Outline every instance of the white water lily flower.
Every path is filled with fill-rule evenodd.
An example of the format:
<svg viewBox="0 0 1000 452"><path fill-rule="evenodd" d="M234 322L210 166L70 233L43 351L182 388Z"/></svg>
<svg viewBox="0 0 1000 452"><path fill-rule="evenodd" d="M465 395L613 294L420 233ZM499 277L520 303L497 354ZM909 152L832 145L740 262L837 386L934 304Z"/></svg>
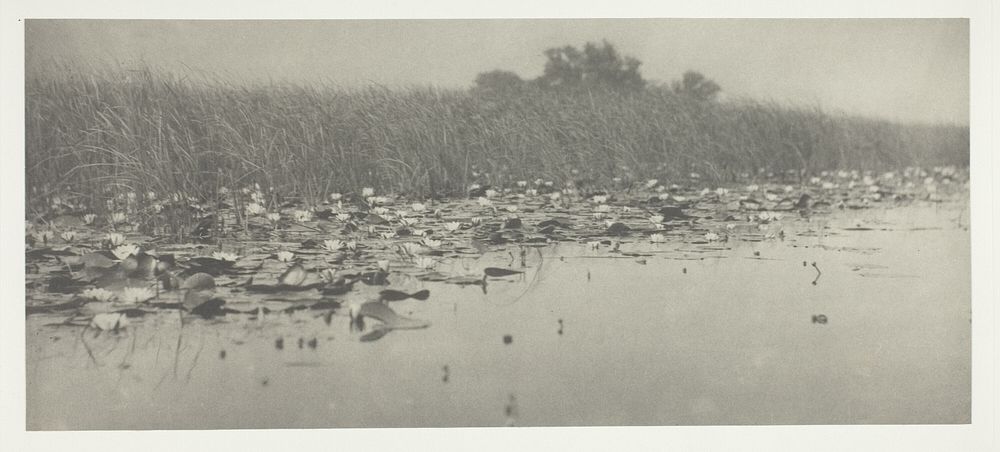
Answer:
<svg viewBox="0 0 1000 452"><path fill-rule="evenodd" d="M553 181L546 181L542 184L547 187L552 187L554 185Z"/></svg>
<svg viewBox="0 0 1000 452"><path fill-rule="evenodd" d="M346 246L344 242L338 239L334 239L330 240L324 240L324 248L328 251L334 252L339 250Z"/></svg>
<svg viewBox="0 0 1000 452"><path fill-rule="evenodd" d="M482 217L475 217L471 218L470 222L473 226L477 226L481 224L482 222Z"/></svg>
<svg viewBox="0 0 1000 452"><path fill-rule="evenodd" d="M340 213L336 215L337 219L342 222L346 222L351 219L351 215L347 213Z"/></svg>
<svg viewBox="0 0 1000 452"><path fill-rule="evenodd" d="M817 177L813 176L815 177L811 177L810 182L811 184L816 185L821 183L821 178Z"/></svg>
<svg viewBox="0 0 1000 452"><path fill-rule="evenodd" d="M481 185L477 183L472 183L474 184L470 184L468 188L468 191L473 191L477 190L481 188Z"/></svg>
<svg viewBox="0 0 1000 452"><path fill-rule="evenodd" d="M404 255L411 256L416 256L421 249L421 245L411 242L405 242L401 244L400 243L399 248Z"/></svg>
<svg viewBox="0 0 1000 452"><path fill-rule="evenodd" d="M666 241L666 239L664 235L659 233L655 233L651 235L650 236L650 241L653 243L662 243Z"/></svg>
<svg viewBox="0 0 1000 452"><path fill-rule="evenodd" d="M81 293L81 297L87 299L93 300L101 302L107 302L112 300L115 298L115 294L108 290L101 288L93 288L85 290Z"/></svg>
<svg viewBox="0 0 1000 452"><path fill-rule="evenodd" d="M89 225L93 223L96 219L97 215L90 213L83 215L83 220L85 224Z"/></svg>
<svg viewBox="0 0 1000 452"><path fill-rule="evenodd" d="M276 212L266 214L266 218L270 221L275 223L279 221L281 217L280 213Z"/></svg>
<svg viewBox="0 0 1000 452"><path fill-rule="evenodd" d="M277 259L281 262L287 262L291 261L294 257L294 253L287 251L279 251L276 255Z"/></svg>
<svg viewBox="0 0 1000 452"><path fill-rule="evenodd" d="M112 252L118 260L123 260L130 256L138 253L139 247L133 244L126 244L115 247Z"/></svg>
<svg viewBox="0 0 1000 452"><path fill-rule="evenodd" d="M330 200L333 201L338 201L342 199L343 195L340 193L331 193L329 196Z"/></svg>
<svg viewBox="0 0 1000 452"><path fill-rule="evenodd" d="M437 248L441 246L442 245L442 241L428 238L422 239L422 243L426 246L430 248Z"/></svg>
<svg viewBox="0 0 1000 452"><path fill-rule="evenodd" d="M823 182L822 184L822 188L828 190L834 189L837 188L837 185L831 182Z"/></svg>
<svg viewBox="0 0 1000 452"><path fill-rule="evenodd" d="M518 208L519 207L511 205L513 206L506 206L505 209L507 212L511 212L511 213L519 211L518 210Z"/></svg>
<svg viewBox="0 0 1000 452"><path fill-rule="evenodd" d="M390 267L390 262L387 260L378 260L376 263L379 269L384 272L388 272Z"/></svg>
<svg viewBox="0 0 1000 452"><path fill-rule="evenodd" d="M717 241L721 238L720 237L719 235L713 232L710 232L705 234L704 238L708 241Z"/></svg>
<svg viewBox="0 0 1000 452"><path fill-rule="evenodd" d="M412 235L417 236L423 236L427 235L430 231L427 229L413 229L411 232Z"/></svg>
<svg viewBox="0 0 1000 452"><path fill-rule="evenodd" d="M436 264L436 262L433 258L425 257L419 257L414 260L414 264L418 267L422 269L432 269Z"/></svg>
<svg viewBox="0 0 1000 452"><path fill-rule="evenodd" d="M747 187L747 191L751 192L755 192L759 190L759 186L756 184L752 184L748 186Z"/></svg>
<svg viewBox="0 0 1000 452"><path fill-rule="evenodd" d="M393 231L388 231L390 232L384 232L380 233L380 237L387 240L390 239L394 238L398 235Z"/></svg>
<svg viewBox="0 0 1000 452"><path fill-rule="evenodd" d="M147 287L125 287L119 297L119 300L126 303L140 303L153 298L155 294L152 290Z"/></svg>
<svg viewBox="0 0 1000 452"><path fill-rule="evenodd" d="M649 217L649 221L654 224L661 224L664 220L666 218L662 215L653 215Z"/></svg>
<svg viewBox="0 0 1000 452"><path fill-rule="evenodd" d="M726 227L727 230L732 231L736 229L736 225L734 224L727 224Z"/></svg>
<svg viewBox="0 0 1000 452"><path fill-rule="evenodd" d="M125 213L121 212L115 212L111 214L111 221L113 224L117 224L124 223L127 219Z"/></svg>
<svg viewBox="0 0 1000 452"><path fill-rule="evenodd" d="M771 202L778 200L778 196L775 194L771 193L767 193L765 196L765 198L769 201L773 201Z"/></svg>
<svg viewBox="0 0 1000 452"><path fill-rule="evenodd" d="M700 179L701 177L701 175L699 173L693 172L688 176L693 179Z"/></svg>
<svg viewBox="0 0 1000 452"><path fill-rule="evenodd" d="M493 198L497 196L498 192L495 190L491 189L487 189L484 193L486 198Z"/></svg>
<svg viewBox="0 0 1000 452"><path fill-rule="evenodd" d="M362 196L366 198L374 196L375 190L374 192L374 188L368 187L364 187L362 190Z"/></svg>
<svg viewBox="0 0 1000 452"><path fill-rule="evenodd" d="M247 204L246 209L247 214L252 215L259 215L263 214L266 210L262 205L255 202Z"/></svg>
<svg viewBox="0 0 1000 452"><path fill-rule="evenodd" d="M215 259L229 262L233 262L238 261L239 257L236 253L220 251L216 251L212 253L211 257Z"/></svg>
<svg viewBox="0 0 1000 452"><path fill-rule="evenodd" d="M728 194L729 192L729 190L725 188L720 187L716 189L715 192L718 196L724 196Z"/></svg>
<svg viewBox="0 0 1000 452"><path fill-rule="evenodd" d="M458 230L461 226L461 223L457 222L447 222L442 226L449 232L454 232Z"/></svg>
<svg viewBox="0 0 1000 452"><path fill-rule="evenodd" d="M711 190L708 188L703 188L700 193L700 196L704 197L711 193Z"/></svg>
<svg viewBox="0 0 1000 452"><path fill-rule="evenodd" d="M662 224L654 224L654 228L657 230L666 230L666 227Z"/></svg>
<svg viewBox="0 0 1000 452"><path fill-rule="evenodd" d="M417 223L418 220L414 218L409 218L400 216L399 220L403 225L408 227L413 225Z"/></svg>
<svg viewBox="0 0 1000 452"><path fill-rule="evenodd" d="M125 243L125 235L118 233L110 233L105 236L105 240L112 246L119 246Z"/></svg>
<svg viewBox="0 0 1000 452"><path fill-rule="evenodd" d="M607 202L608 197L605 195L596 195L592 197L591 201L594 203L599 204L603 204Z"/></svg>
<svg viewBox="0 0 1000 452"><path fill-rule="evenodd" d="M60 234L61 239L66 242L72 242L76 239L77 235L75 231L65 231Z"/></svg>
<svg viewBox="0 0 1000 452"><path fill-rule="evenodd" d="M40 230L32 234L37 242L47 243L51 241L54 237L53 231L49 230Z"/></svg>
<svg viewBox="0 0 1000 452"><path fill-rule="evenodd" d="M493 202L485 197L479 197L477 200L478 204L483 207L488 207L492 206Z"/></svg>
<svg viewBox="0 0 1000 452"><path fill-rule="evenodd" d="M601 220L605 218L607 216L606 213L602 212L596 212L594 213L593 214L593 218L597 220Z"/></svg>
<svg viewBox="0 0 1000 452"><path fill-rule="evenodd" d="M357 249L357 242L353 240L348 242L345 245L349 250L354 251Z"/></svg>
<svg viewBox="0 0 1000 452"><path fill-rule="evenodd" d="M594 211L597 212L602 213L606 213L610 212L611 208L612 207L606 204L600 204L596 206L595 205Z"/></svg>
<svg viewBox="0 0 1000 452"><path fill-rule="evenodd" d="M410 206L413 211L418 213L420 212L424 212L427 208L425 204L421 203L414 203Z"/></svg>
<svg viewBox="0 0 1000 452"><path fill-rule="evenodd" d="M96 314L91 320L89 327L105 331L112 331L126 328L129 323L126 315L121 313L113 312L111 313L104 313Z"/></svg>
<svg viewBox="0 0 1000 452"><path fill-rule="evenodd" d="M308 210L296 210L293 214L295 221L300 223L310 221L312 218L312 212Z"/></svg>
<svg viewBox="0 0 1000 452"><path fill-rule="evenodd" d="M788 185L784 187L784 191L787 193L792 193L790 192L794 191L794 187L790 185Z"/></svg>
<svg viewBox="0 0 1000 452"><path fill-rule="evenodd" d="M656 186L659 182L658 179L650 179L646 181L646 188L652 188Z"/></svg>
<svg viewBox="0 0 1000 452"><path fill-rule="evenodd" d="M517 186L523 188L527 186L528 182L524 180L517 181Z"/></svg>
<svg viewBox="0 0 1000 452"><path fill-rule="evenodd" d="M537 189L532 189L527 189L524 193L528 196L537 196L538 194L538 193Z"/></svg>

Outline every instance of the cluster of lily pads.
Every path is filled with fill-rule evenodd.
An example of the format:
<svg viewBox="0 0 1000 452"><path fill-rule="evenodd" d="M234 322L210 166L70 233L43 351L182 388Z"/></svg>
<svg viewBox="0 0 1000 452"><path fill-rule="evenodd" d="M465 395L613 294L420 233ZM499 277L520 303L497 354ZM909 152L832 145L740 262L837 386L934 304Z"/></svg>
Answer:
<svg viewBox="0 0 1000 452"><path fill-rule="evenodd" d="M365 318L377 319L380 326L362 338L373 340L393 329L426 327L428 323L397 315L388 304L405 299L427 300L431 294L425 289L412 293L387 287L398 281L436 282L480 286L485 292L488 279L521 274L527 248L572 241L593 253L621 253L621 243L663 243L712 244L733 240L785 240L784 221L803 221L835 209L859 209L910 202L936 202L968 193L968 172L950 166L930 169L910 168L896 172L828 171L806 180L789 181L788 175L746 175L746 183L709 187L698 173L677 181L648 180L625 185L615 180L610 187L593 187L570 181L559 184L541 179L494 186L484 179L469 186L466 196L452 199L412 199L363 187L355 193L332 193L320 202L309 204L300 199L265 192L258 186L219 190L220 198L201 202L189 197L126 194L112 198L106 207L124 209L100 215L57 196L46 214L26 224L27 313L66 313L67 320L106 330L127 328L129 318L167 309L205 317L253 315L309 309L329 318L346 305L352 325L363 327ZM154 235L145 235L141 225L132 221L140 211L150 218L183 208L202 227L196 243L174 243ZM485 252L506 250L511 258L507 267L484 267L474 263Z"/></svg>

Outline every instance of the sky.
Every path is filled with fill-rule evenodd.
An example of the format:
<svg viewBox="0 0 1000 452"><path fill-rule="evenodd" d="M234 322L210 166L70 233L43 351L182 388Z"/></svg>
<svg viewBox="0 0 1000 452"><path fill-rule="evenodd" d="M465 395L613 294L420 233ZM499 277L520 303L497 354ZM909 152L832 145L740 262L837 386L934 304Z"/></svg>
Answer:
<svg viewBox="0 0 1000 452"><path fill-rule="evenodd" d="M688 70L698 70L721 85L727 98L753 98L905 122L969 124L969 27L966 19L568 19L534 20L467 20L180 21L176 20L27 20L25 27L26 70L30 73L49 66L45 62L66 60L94 64L148 65L176 72L203 71L236 83L283 81L306 83L324 82L351 88L375 83L391 86L430 85L441 87L469 87L478 73L495 69L511 70L526 78L535 78L543 71L545 48L608 40L622 53L642 60L641 73L648 81L671 82Z"/></svg>

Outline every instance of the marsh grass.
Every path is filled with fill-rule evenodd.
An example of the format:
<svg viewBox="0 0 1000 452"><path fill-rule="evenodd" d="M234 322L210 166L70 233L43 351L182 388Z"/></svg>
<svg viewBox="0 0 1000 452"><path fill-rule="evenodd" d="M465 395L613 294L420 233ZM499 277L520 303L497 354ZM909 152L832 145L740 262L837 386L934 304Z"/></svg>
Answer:
<svg viewBox="0 0 1000 452"><path fill-rule="evenodd" d="M756 101L708 103L681 98L665 90L649 89L640 93L521 91L501 93L427 88L389 89L382 87L356 89L288 84L236 85L208 77L194 78L150 70L78 70L61 66L26 79L26 173L28 204L45 203L55 193L74 195L98 210L121 191L173 195L201 200L217 199L220 188L260 184L266 192L292 196L314 205L331 192L353 192L364 186L417 197L461 194L472 182L499 185L538 178L604 185L617 176L626 182L652 178L679 180L696 171L708 180L725 181L761 171L803 177L824 169L876 169L945 164L968 165L968 127L940 125L905 125Z"/></svg>

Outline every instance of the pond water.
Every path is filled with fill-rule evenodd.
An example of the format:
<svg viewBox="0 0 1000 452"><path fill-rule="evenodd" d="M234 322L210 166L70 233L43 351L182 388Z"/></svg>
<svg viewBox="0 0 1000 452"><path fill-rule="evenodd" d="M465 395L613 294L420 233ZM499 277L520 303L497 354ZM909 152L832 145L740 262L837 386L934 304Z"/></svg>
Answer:
<svg viewBox="0 0 1000 452"><path fill-rule="evenodd" d="M669 237L663 244L625 236L616 252L607 242L595 248L584 241L494 247L483 253L458 254L440 263L437 272L480 275L487 266L525 272L487 280L486 286L449 284L411 272L392 273L392 288L408 292L429 289L429 299L391 302L396 313L429 322L427 328L394 330L375 340L362 340L345 309L256 312L203 319L165 308L131 320L127 328L117 333L64 324L63 312L27 315L27 429L147 429L631 425L970 423L970 242L967 200L832 212L807 219L791 213L783 222L783 240L741 240L735 231L727 241L705 243ZM363 301L385 287L360 285L345 298Z"/></svg>

